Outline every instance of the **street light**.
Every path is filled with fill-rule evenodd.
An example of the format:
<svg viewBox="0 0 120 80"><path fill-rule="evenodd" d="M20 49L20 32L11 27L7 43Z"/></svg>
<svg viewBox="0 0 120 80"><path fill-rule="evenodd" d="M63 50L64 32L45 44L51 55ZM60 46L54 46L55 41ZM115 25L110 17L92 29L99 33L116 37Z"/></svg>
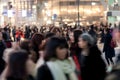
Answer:
<svg viewBox="0 0 120 80"><path fill-rule="evenodd" d="M77 4L78 8L77 7L78 11L78 27L80 27L80 17L79 19L80 15L79 10L80 0L77 0L78 6Z"/></svg>

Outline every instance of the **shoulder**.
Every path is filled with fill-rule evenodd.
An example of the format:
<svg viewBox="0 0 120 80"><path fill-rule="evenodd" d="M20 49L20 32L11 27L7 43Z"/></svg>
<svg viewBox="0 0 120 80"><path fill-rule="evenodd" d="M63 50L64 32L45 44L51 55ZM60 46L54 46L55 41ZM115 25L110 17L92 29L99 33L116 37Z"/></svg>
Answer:
<svg viewBox="0 0 120 80"><path fill-rule="evenodd" d="M37 80L53 80L53 77L51 73L49 68L48 67L46 63L45 64L38 68L37 76Z"/></svg>
<svg viewBox="0 0 120 80"><path fill-rule="evenodd" d="M48 66L46 65L48 64L43 64L42 66L38 68L38 71L45 71L49 70Z"/></svg>
<svg viewBox="0 0 120 80"><path fill-rule="evenodd" d="M90 48L90 55L97 56L101 56L101 54L102 54L97 45Z"/></svg>

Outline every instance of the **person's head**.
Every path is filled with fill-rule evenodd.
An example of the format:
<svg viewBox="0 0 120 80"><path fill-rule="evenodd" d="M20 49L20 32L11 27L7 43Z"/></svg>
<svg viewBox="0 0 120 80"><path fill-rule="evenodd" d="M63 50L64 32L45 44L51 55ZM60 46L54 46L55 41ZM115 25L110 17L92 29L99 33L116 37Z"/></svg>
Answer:
<svg viewBox="0 0 120 80"><path fill-rule="evenodd" d="M79 37L82 33L83 32L79 30L75 30L74 33L74 39L75 43L78 43L78 39Z"/></svg>
<svg viewBox="0 0 120 80"><path fill-rule="evenodd" d="M29 60L28 53L26 51L22 50L16 50L18 51L13 51L11 55L10 56L9 60L8 61L8 75L6 76L11 77L18 79L24 80L28 75L27 69L27 65Z"/></svg>
<svg viewBox="0 0 120 80"><path fill-rule="evenodd" d="M37 33L35 34L34 34L31 41L32 41L32 45L37 47L38 49L40 45L44 39L44 36L41 34Z"/></svg>
<svg viewBox="0 0 120 80"><path fill-rule="evenodd" d="M94 25L91 25L90 28L92 30L94 30Z"/></svg>
<svg viewBox="0 0 120 80"><path fill-rule="evenodd" d="M54 36L55 36L55 34L51 32L50 32L45 35L45 39L48 39Z"/></svg>
<svg viewBox="0 0 120 80"><path fill-rule="evenodd" d="M26 51L30 51L32 48L32 44L30 40L23 40L25 41L21 41L20 44L20 48L26 50Z"/></svg>
<svg viewBox="0 0 120 80"><path fill-rule="evenodd" d="M79 41L78 44L79 48L83 49L91 47L94 45L94 41L93 37L89 34L88 33L84 33L79 37Z"/></svg>
<svg viewBox="0 0 120 80"><path fill-rule="evenodd" d="M68 33L70 41L74 43L75 39L74 41L74 33L73 32L69 32L69 35Z"/></svg>
<svg viewBox="0 0 120 80"><path fill-rule="evenodd" d="M47 42L45 52L46 53L45 56L45 60L47 61L53 58L63 60L67 58L68 54L68 46L67 41L63 38L54 37L52 38Z"/></svg>
<svg viewBox="0 0 120 80"><path fill-rule="evenodd" d="M31 41L29 40L23 40L25 41L21 41L20 44L20 48L27 51L31 60L34 62L36 61L36 54L34 50L33 52L33 47Z"/></svg>
<svg viewBox="0 0 120 80"><path fill-rule="evenodd" d="M62 33L60 28L56 27L54 27L51 31L53 34L54 32L56 36L61 36L61 32Z"/></svg>

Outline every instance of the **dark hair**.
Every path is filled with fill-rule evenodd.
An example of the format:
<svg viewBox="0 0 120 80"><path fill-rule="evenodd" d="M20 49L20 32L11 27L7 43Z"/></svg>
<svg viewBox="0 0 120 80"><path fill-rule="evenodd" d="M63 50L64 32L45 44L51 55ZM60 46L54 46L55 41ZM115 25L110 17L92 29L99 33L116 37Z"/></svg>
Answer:
<svg viewBox="0 0 120 80"><path fill-rule="evenodd" d="M32 41L33 46L36 46L38 49L39 47L42 42L43 39L44 41L44 36L41 34L38 33L34 34L31 41Z"/></svg>
<svg viewBox="0 0 120 80"><path fill-rule="evenodd" d="M2 28L0 28L0 32L2 32Z"/></svg>
<svg viewBox="0 0 120 80"><path fill-rule="evenodd" d="M79 36L82 34L82 31L78 30L76 30L75 29L74 34L75 43L78 43Z"/></svg>
<svg viewBox="0 0 120 80"><path fill-rule="evenodd" d="M62 50L63 48L67 48L68 49L68 45L67 42L65 38L61 37L61 38L58 38L58 37L53 37L46 43L46 49L45 49L45 59L47 61L50 60L51 58L57 58L57 56L56 56L56 50L57 48L61 48ZM68 56L66 55L66 56ZM67 58L67 57L66 58Z"/></svg>
<svg viewBox="0 0 120 80"><path fill-rule="evenodd" d="M45 38L49 38L55 36L55 34L50 32L46 34L45 37Z"/></svg>
<svg viewBox="0 0 120 80"><path fill-rule="evenodd" d="M18 51L11 52L13 53L11 54L8 62L8 69L9 73L8 71L9 75L8 73L7 77L11 77L17 79L25 80L27 77L26 63L28 58L28 55L26 51L22 50L18 50Z"/></svg>
<svg viewBox="0 0 120 80"><path fill-rule="evenodd" d="M30 40L23 40L25 41L21 41L20 44L20 48L26 50L26 51L30 51L31 48L32 50L32 42L31 44Z"/></svg>
<svg viewBox="0 0 120 80"><path fill-rule="evenodd" d="M25 40L21 42L20 43L20 48L27 51L30 56L31 54L31 60L34 62L36 62L37 57L36 53L33 49L33 48L32 44L30 40Z"/></svg>
<svg viewBox="0 0 120 80"><path fill-rule="evenodd" d="M107 28L104 30L108 33L110 33L110 29L108 28Z"/></svg>

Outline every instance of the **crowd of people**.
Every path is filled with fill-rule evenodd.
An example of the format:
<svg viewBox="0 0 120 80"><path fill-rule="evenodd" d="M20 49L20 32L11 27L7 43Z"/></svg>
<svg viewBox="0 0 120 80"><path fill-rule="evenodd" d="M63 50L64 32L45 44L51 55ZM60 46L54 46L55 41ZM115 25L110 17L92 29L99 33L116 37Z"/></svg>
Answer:
<svg viewBox="0 0 120 80"><path fill-rule="evenodd" d="M120 74L120 55L117 56L117 60L115 61L111 58L116 57L115 52L115 47L119 46L120 38L120 25L117 26L113 28L112 29L110 25L101 25L99 26L95 25L91 25L87 27L83 27L81 26L79 27L75 26L73 27L65 25L62 27L57 27L50 25L49 27L43 26L39 28L37 26L33 26L17 27L16 26L12 27L8 25L3 28L0 28L0 80L120 80L119 76ZM98 44L104 44L103 50L101 52L101 50L98 46ZM107 72L108 67L110 66L112 65L111 69ZM102 54L105 54L105 58L106 60L103 59Z"/></svg>

